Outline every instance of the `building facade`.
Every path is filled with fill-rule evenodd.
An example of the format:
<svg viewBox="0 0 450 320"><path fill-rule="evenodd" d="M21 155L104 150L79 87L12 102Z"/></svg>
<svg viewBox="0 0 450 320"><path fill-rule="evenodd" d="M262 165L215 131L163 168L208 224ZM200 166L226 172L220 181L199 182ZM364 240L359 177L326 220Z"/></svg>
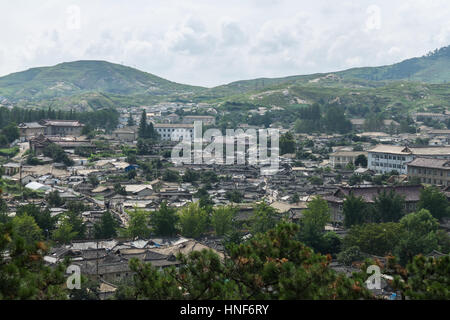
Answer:
<svg viewBox="0 0 450 320"><path fill-rule="evenodd" d="M361 155L368 156L368 153L363 151L340 151L330 154L330 163L332 167L335 167L339 165L339 166L344 167L349 163L350 163L354 164L357 157Z"/></svg>
<svg viewBox="0 0 450 320"><path fill-rule="evenodd" d="M161 140L168 141L176 141L189 139L193 140L194 129L194 125L190 124L154 124L154 128L161 138Z"/></svg>
<svg viewBox="0 0 450 320"><path fill-rule="evenodd" d="M39 124L40 123L35 122L31 122L29 123L20 123L18 126L20 134L20 137L26 138L27 139L38 136L41 134L45 134L45 131L46 127Z"/></svg>
<svg viewBox="0 0 450 320"><path fill-rule="evenodd" d="M76 120L43 120L38 123L45 127L45 135L62 136L70 135L71 136L81 136L84 125Z"/></svg>
<svg viewBox="0 0 450 320"><path fill-rule="evenodd" d="M450 161L442 159L417 158L411 162L407 165L408 171L408 179L419 178L421 183L442 186L450 186Z"/></svg>
<svg viewBox="0 0 450 320"><path fill-rule="evenodd" d="M379 145L368 151L368 168L377 173L388 173L395 170L401 174L407 174L407 164L414 160L415 158L420 157L435 159L446 159L450 160L450 147L438 147L412 148L401 146L383 145Z"/></svg>
<svg viewBox="0 0 450 320"><path fill-rule="evenodd" d="M192 124L197 121L202 122L203 125L215 125L216 121L214 116L185 116L183 119L183 123L188 124Z"/></svg>

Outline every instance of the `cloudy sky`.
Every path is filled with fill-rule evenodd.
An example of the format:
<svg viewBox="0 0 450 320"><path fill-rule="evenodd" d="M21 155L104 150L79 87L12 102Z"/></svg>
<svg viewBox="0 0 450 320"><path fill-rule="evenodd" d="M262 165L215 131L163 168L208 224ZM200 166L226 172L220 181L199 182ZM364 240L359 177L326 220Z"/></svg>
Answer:
<svg viewBox="0 0 450 320"><path fill-rule="evenodd" d="M15 0L0 2L2 26L0 30L0 76L34 67L52 65L73 60L105 60L130 66L181 83L206 86L214 86L238 80L262 77L273 77L334 71L361 66L374 66L394 63L410 57L420 56L435 48L450 45L450 5L448 0L327 0L229 0L225 1L207 0L78 0Z"/></svg>

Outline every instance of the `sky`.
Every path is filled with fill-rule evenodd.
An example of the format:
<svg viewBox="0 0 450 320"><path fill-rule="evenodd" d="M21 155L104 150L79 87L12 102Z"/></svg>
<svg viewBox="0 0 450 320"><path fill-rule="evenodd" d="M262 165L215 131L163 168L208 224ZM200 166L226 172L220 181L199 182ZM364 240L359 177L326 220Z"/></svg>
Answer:
<svg viewBox="0 0 450 320"><path fill-rule="evenodd" d="M129 66L151 73L175 82L210 87L240 80L264 77L279 77L337 71L354 67L387 65L424 54L430 51L450 44L450 3L446 0L327 0L229 0L225 1L211 0L78 0L15 0L0 2L2 26L0 30L0 76L32 68L79 60L104 60Z"/></svg>

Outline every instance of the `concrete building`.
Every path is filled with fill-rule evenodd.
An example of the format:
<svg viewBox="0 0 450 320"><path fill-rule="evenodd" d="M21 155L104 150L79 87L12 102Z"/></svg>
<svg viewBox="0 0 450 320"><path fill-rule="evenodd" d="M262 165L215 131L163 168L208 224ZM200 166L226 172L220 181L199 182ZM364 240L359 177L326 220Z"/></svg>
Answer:
<svg viewBox="0 0 450 320"><path fill-rule="evenodd" d="M330 154L330 163L333 168L334 168L338 165L342 166L340 167L344 167L350 162L354 164L357 157L360 155L368 156L368 153L363 151L340 151Z"/></svg>
<svg viewBox="0 0 450 320"><path fill-rule="evenodd" d="M131 142L137 140L137 136L136 129L130 128L122 128L115 130L112 134L112 136L116 139L120 141L127 142Z"/></svg>
<svg viewBox="0 0 450 320"><path fill-rule="evenodd" d="M183 123L188 124L192 124L196 121L202 122L203 125L215 125L216 121L214 116L196 116L192 115L190 116L185 116L183 119Z"/></svg>
<svg viewBox="0 0 450 320"><path fill-rule="evenodd" d="M20 123L18 126L20 134L20 136L27 139L33 137L39 136L41 134L45 134L46 127L36 122L32 122L28 123Z"/></svg>
<svg viewBox="0 0 450 320"><path fill-rule="evenodd" d="M436 159L446 159L450 160L450 147L436 147L412 148L401 146L383 145L379 145L368 151L368 168L377 173L388 173L395 170L401 174L407 174L407 164L409 163L417 157L422 157Z"/></svg>
<svg viewBox="0 0 450 320"><path fill-rule="evenodd" d="M190 124L154 124L154 128L160 136L162 140L173 140L178 140L193 139L194 129L194 125Z"/></svg>
<svg viewBox="0 0 450 320"><path fill-rule="evenodd" d="M74 136L81 136L82 130L85 125L76 120L42 120L38 123L45 127L45 135L54 135L63 136L67 135Z"/></svg>
<svg viewBox="0 0 450 320"><path fill-rule="evenodd" d="M408 179L419 178L422 183L443 186L450 186L450 161L442 159L417 158L410 162L407 166L408 170Z"/></svg>

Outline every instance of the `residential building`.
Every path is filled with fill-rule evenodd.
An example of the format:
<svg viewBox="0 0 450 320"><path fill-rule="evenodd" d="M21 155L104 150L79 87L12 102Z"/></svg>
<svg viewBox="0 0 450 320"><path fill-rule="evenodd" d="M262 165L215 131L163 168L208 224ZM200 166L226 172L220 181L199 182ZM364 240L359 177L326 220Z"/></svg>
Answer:
<svg viewBox="0 0 450 320"><path fill-rule="evenodd" d="M160 136L162 140L173 140L177 141L178 140L193 139L194 129L194 125L190 124L154 124L154 128Z"/></svg>
<svg viewBox="0 0 450 320"><path fill-rule="evenodd" d="M430 147L418 148L388 145L379 145L368 151L368 168L378 173L387 173L395 170L401 174L407 174L407 164L417 157L423 157L437 159L446 159L450 160L450 147Z"/></svg>
<svg viewBox="0 0 450 320"><path fill-rule="evenodd" d="M40 120L39 124L46 127L45 130L45 135L62 135L81 136L82 130L85 125L76 120Z"/></svg>
<svg viewBox="0 0 450 320"><path fill-rule="evenodd" d="M368 153L363 151L339 151L334 153L330 154L330 163L333 168L339 165L339 166L344 167L349 163L353 163L354 164L357 157L361 155L368 156Z"/></svg>
<svg viewBox="0 0 450 320"><path fill-rule="evenodd" d="M188 124L192 124L197 121L203 122L201 123L204 125L215 125L216 121L214 116L199 116L192 115L188 116L185 116L183 119L183 123Z"/></svg>
<svg viewBox="0 0 450 320"><path fill-rule="evenodd" d="M450 161L443 159L417 158L411 162L407 164L408 172L408 179L419 178L422 183L443 186L450 186Z"/></svg>
<svg viewBox="0 0 450 320"><path fill-rule="evenodd" d="M327 201L330 208L332 221L336 223L342 223L344 219L343 212L343 202L345 201L345 197L352 194L356 197L362 197L365 202L369 204L373 204L377 196L384 191L389 192L393 191L398 194L404 197L405 201L405 211L408 213L415 212L417 208L417 204L420 199L420 193L424 186L402 185L397 186L385 186L355 187L341 187L330 196L326 196L323 198Z"/></svg>
<svg viewBox="0 0 450 320"><path fill-rule="evenodd" d="M20 136L27 139L33 137L41 135L39 134L44 134L45 132L46 127L36 122L31 122L29 123L20 123L18 126L20 134Z"/></svg>

